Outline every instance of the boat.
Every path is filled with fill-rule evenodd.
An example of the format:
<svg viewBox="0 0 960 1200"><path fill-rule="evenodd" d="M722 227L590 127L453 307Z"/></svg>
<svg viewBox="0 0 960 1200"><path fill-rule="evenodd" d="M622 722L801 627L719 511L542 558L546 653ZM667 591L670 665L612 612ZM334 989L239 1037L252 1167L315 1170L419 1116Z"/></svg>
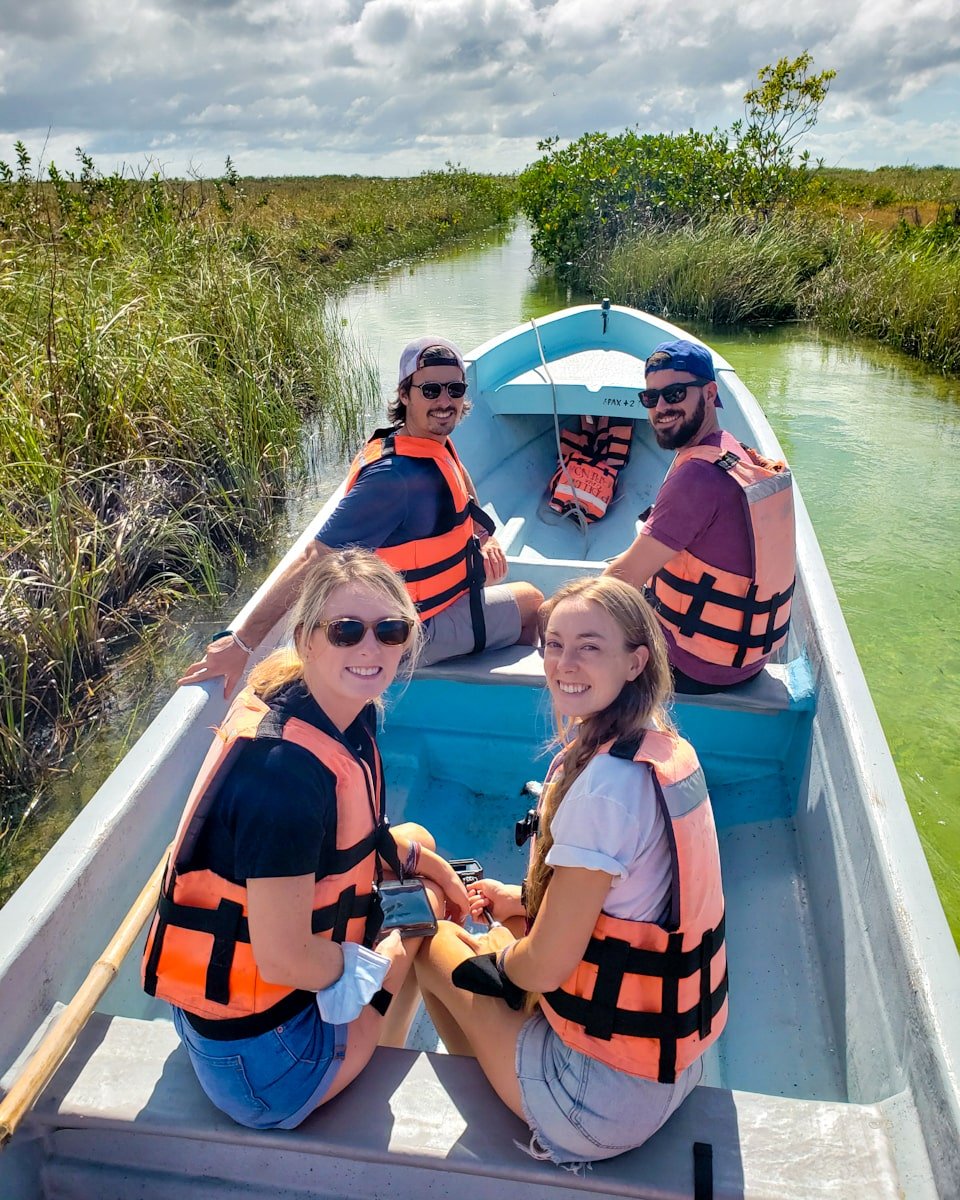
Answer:
<svg viewBox="0 0 960 1200"><path fill-rule="evenodd" d="M960 1197L960 963L807 511L797 494L798 580L790 639L754 681L732 693L677 698L672 715L704 763L719 829L728 914L730 1017L725 1033L707 1055L704 1082L647 1145L576 1176L520 1153L525 1127L498 1103L473 1060L442 1054L426 1018L417 1021L406 1049L380 1049L359 1080L295 1131L256 1132L238 1127L212 1107L200 1091L163 1005L142 994L135 950L0 1158L0 1193L8 1200L93 1197L394 1197L615 1195L673 1200L864 1197L873 1200ZM511 574L550 593L563 579L595 573L630 541L668 466L637 399L644 359L661 339L690 335L652 316L603 301L527 322L483 344L468 356L471 411L455 438L507 554ZM0 1074L9 1089L43 1030L70 998L162 854L225 703L218 682L180 689L0 914ZM528 804L520 789L543 770L549 718L541 661L531 648L515 647L424 668L391 692L382 742L393 820L424 820L449 856L477 856L488 874L517 881L525 864L511 831ZM549 512L543 494L557 463L558 431L586 413L634 421L633 449L606 517L588 526ZM724 427L772 459L783 455L758 403L726 360L714 353ZM335 495L290 552L311 537L339 496Z"/></svg>

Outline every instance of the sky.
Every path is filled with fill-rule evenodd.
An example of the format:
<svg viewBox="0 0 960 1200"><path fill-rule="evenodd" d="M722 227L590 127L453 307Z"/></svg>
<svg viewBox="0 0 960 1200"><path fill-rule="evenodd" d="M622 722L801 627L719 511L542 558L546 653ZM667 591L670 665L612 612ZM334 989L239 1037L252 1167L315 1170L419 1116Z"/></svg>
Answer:
<svg viewBox="0 0 960 1200"><path fill-rule="evenodd" d="M960 0L741 0L504 0L0 0L0 159L13 163L13 141L23 139L35 162L72 168L78 145L103 169L158 170L167 175L220 175L228 154L242 175L319 174L410 175L451 162L482 172L514 172L538 157L537 140L557 135L563 143L589 131L677 132L726 127L743 112L742 98L764 65L809 49L816 69L838 72L806 148L829 166L873 167L885 164L960 165Z"/></svg>

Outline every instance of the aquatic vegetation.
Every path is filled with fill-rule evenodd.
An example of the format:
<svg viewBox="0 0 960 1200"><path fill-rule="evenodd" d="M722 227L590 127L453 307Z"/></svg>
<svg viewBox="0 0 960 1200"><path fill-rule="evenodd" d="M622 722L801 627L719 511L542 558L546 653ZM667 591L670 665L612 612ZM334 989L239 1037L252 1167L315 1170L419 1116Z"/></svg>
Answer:
<svg viewBox="0 0 960 1200"><path fill-rule="evenodd" d="M214 595L265 533L303 459L299 432L305 416L317 416L326 443L338 452L358 442L374 389L372 372L344 342L324 303L331 289L394 259L502 219L512 211L512 184L451 167L407 180L242 180L230 165L218 181L172 181L101 174L89 156L78 151L79 170L36 177L26 147L18 145L16 166L0 165L0 742L0 780L7 795L32 784L42 766L56 759L86 717L114 648L144 621L187 594ZM0 832L16 827L21 800L0 803Z"/></svg>
<svg viewBox="0 0 960 1200"><path fill-rule="evenodd" d="M830 239L818 225L791 220L758 221L719 215L707 223L694 221L670 229L641 231L617 243L586 277L589 290L666 317L691 317L716 324L733 324L794 318L806 281L829 261Z"/></svg>

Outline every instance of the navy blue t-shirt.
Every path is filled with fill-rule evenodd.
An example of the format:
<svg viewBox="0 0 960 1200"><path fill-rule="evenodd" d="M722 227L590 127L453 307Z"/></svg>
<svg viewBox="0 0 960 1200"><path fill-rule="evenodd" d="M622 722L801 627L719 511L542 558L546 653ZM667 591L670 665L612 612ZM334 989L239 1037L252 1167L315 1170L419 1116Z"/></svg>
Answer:
<svg viewBox="0 0 960 1200"><path fill-rule="evenodd" d="M196 846L191 867L212 870L235 884L253 878L294 877L312 873L318 879L328 874L329 855L335 850L336 790L334 774L309 751L293 743L268 737L251 739L242 748L207 817ZM342 735L300 682L283 689L269 704L280 714L301 719L347 745L356 756L374 768L375 709L370 704Z"/></svg>
<svg viewBox="0 0 960 1200"><path fill-rule="evenodd" d="M349 545L359 545L373 550L425 539L448 532L453 527L456 515L452 495L435 461L397 455L378 460L361 471L352 489L345 495L317 534L318 541L336 550Z"/></svg>

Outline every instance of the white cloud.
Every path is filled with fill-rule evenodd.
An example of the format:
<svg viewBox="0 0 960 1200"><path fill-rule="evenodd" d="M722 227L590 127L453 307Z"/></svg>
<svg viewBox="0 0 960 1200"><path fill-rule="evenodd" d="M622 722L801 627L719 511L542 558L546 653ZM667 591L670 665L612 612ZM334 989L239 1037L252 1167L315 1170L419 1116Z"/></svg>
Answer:
<svg viewBox="0 0 960 1200"><path fill-rule="evenodd" d="M217 172L227 154L250 172L331 170L408 173L454 160L482 170L513 170L536 157L536 140L549 135L570 139L592 129L618 130L638 122L644 130L725 127L742 111L741 99L761 66L809 47L817 68L839 72L809 148L864 165L889 160L897 141L911 145L910 161L960 161L953 130L960 76L960 0L917 0L906 15L899 0L810 0L792 7L747 0L726 9L703 0L622 0L613 6L586 0L334 0L68 0L0 0L0 158L17 136L37 150L50 129L50 148L84 146L107 168L122 158L134 162L162 146L169 171L184 171L190 163Z"/></svg>

